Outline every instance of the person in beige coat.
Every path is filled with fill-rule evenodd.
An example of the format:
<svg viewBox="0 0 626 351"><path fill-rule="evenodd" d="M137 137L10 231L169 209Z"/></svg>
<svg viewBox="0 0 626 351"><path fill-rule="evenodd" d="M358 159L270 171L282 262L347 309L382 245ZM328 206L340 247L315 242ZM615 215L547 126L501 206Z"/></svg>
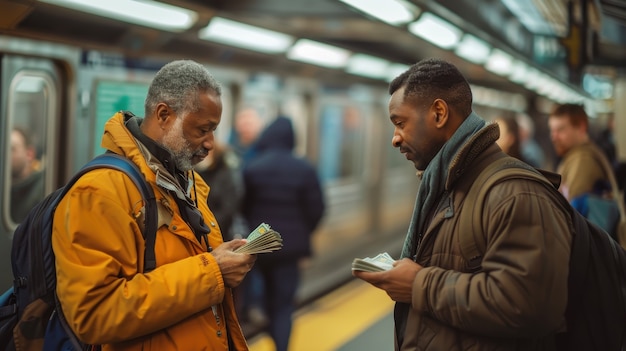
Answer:
<svg viewBox="0 0 626 351"><path fill-rule="evenodd" d="M562 104L555 107L548 120L551 138L554 148L558 156L562 157L557 169L562 178L561 184L559 189L572 205L577 210L591 221L605 230L620 243L626 249L626 212L611 163L604 153L591 139L588 132L589 126L588 116L582 105L572 104ZM591 206L591 200L587 200L588 196L599 198L603 205L598 205L597 201ZM592 208L595 204L595 214L590 215Z"/></svg>
<svg viewBox="0 0 626 351"><path fill-rule="evenodd" d="M394 313L395 329L395 350L481 350L555 350L555 333L564 330L571 238L571 221L566 209L559 204L557 191L551 192L540 183L524 179L510 179L494 185L485 200L482 223L486 246L480 269L473 269L463 257L459 244L460 235L472 235L471 229L459 227L459 218L462 211L473 209L473 204L464 202L467 191L476 175L494 161L506 156L495 143L499 136L497 124L488 124L471 110L472 98L469 84L454 65L437 59L419 61L390 84L389 116L394 128L392 143L415 167L421 180L414 211L400 259L388 271L372 273L354 270L354 275L385 291L396 304Z"/></svg>
<svg viewBox="0 0 626 351"><path fill-rule="evenodd" d="M557 106L552 112L548 120L551 138L556 154L562 158L557 168L557 172L562 176L562 180L560 190L567 199L571 200L585 193L593 191L595 185L599 182L604 182L610 185L611 168L605 168L604 164L610 164L603 152L593 142L588 133L588 116L582 105L570 104L563 104Z"/></svg>

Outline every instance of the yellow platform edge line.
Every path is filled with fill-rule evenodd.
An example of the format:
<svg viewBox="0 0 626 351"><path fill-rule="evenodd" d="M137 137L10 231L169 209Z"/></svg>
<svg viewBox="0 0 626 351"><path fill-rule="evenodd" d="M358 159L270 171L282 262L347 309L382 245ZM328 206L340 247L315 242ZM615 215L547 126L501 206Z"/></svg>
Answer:
<svg viewBox="0 0 626 351"><path fill-rule="evenodd" d="M393 310L394 303L385 292L357 279L355 279L327 295L319 299L296 313L290 342L290 351L334 351L364 331ZM266 334L262 334L250 341L250 351L275 351L272 340ZM392 327L388 333L393 333Z"/></svg>

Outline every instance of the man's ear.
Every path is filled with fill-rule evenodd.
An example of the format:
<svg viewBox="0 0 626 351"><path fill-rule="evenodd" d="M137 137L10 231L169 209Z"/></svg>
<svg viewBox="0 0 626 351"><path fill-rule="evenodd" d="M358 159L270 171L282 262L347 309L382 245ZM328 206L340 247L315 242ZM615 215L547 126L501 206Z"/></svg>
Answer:
<svg viewBox="0 0 626 351"><path fill-rule="evenodd" d="M449 121L449 109L447 104L444 100L440 99L435 99L431 107L431 111L434 115L434 122L436 128L444 128Z"/></svg>
<svg viewBox="0 0 626 351"><path fill-rule="evenodd" d="M168 105L164 103L159 103L156 108L156 115L157 117L160 121L165 120L169 117L170 113L170 110Z"/></svg>
<svg viewBox="0 0 626 351"><path fill-rule="evenodd" d="M170 123L175 116L174 116L170 107L165 103L160 103L156 106L155 113L159 126L163 129Z"/></svg>

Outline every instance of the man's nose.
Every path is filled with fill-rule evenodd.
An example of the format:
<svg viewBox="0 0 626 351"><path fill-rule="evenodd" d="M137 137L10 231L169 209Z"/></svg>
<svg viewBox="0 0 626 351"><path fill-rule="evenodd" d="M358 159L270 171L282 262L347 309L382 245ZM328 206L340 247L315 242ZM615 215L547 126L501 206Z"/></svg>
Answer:
<svg viewBox="0 0 626 351"><path fill-rule="evenodd" d="M212 132L203 140L202 145L205 149L210 151L211 150L214 148L214 133Z"/></svg>
<svg viewBox="0 0 626 351"><path fill-rule="evenodd" d="M392 146L396 148L399 148L401 144L401 137L399 135L395 134L394 135L392 138Z"/></svg>

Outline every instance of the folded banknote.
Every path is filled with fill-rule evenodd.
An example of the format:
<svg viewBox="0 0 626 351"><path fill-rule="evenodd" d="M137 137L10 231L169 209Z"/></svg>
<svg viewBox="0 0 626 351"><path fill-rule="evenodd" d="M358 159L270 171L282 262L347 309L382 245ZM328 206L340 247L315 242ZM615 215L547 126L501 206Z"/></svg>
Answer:
<svg viewBox="0 0 626 351"><path fill-rule="evenodd" d="M261 223L257 228L248 235L247 239L247 243L235 250L233 252L241 253L254 254L272 252L282 248L282 238L280 234L272 229L267 223Z"/></svg>
<svg viewBox="0 0 626 351"><path fill-rule="evenodd" d="M372 258L368 257L364 258L354 258L352 265L352 270L364 271L369 272L379 272L388 270L392 268L395 261L387 252L379 254Z"/></svg>

